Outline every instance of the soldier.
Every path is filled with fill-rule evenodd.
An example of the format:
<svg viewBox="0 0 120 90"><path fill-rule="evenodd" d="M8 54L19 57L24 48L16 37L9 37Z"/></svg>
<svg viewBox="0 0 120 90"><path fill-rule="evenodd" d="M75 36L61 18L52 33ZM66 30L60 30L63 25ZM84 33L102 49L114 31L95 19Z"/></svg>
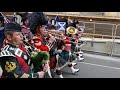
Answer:
<svg viewBox="0 0 120 90"><path fill-rule="evenodd" d="M45 34L45 26L48 22L48 21L45 14L41 12L35 12L31 14L28 19L28 25L32 33L35 34L35 37L33 37L34 45L37 49L44 51L46 51L50 53L50 67L53 69L55 65L56 61L55 60L56 57L55 54L56 56L55 52L56 52L55 48L57 47L58 50L58 48L57 46L55 42L54 44L54 40L56 43L56 41L55 37L51 35L49 35L49 38L44 38ZM79 69L74 69L73 67L74 65L70 63L69 66L71 69L73 73L75 73L79 71ZM56 72L59 77L62 78L63 78L61 70L62 69L58 68L57 68ZM55 30L56 28L57 27L50 26L46 28L49 28L47 29ZM66 62L67 61L68 61L69 56L68 54L70 53L66 53L68 56L67 60L62 61L65 62L64 65ZM60 64L59 62L60 68L62 65L64 64L60 65ZM45 44L48 43L47 45ZM58 60L59 61L60 63L60 60Z"/></svg>
<svg viewBox="0 0 120 90"><path fill-rule="evenodd" d="M7 23L5 26L5 36L8 41L8 44L4 47L3 47L1 52L0 53L0 64L2 68L3 72L2 77L5 78L43 78L45 73L46 71L47 73L48 68L46 63L44 61L41 66L44 65L42 68L42 71L34 72L36 73L32 72L31 71L31 70L28 64L28 60L30 60L30 57L28 57L26 50L22 44L23 44L23 36L21 32L21 26L19 24L15 23ZM44 60L48 61L49 58L47 54L43 53L41 54L44 55Z"/></svg>
<svg viewBox="0 0 120 90"><path fill-rule="evenodd" d="M43 14L45 13L39 12L36 12L32 13L30 16L29 14L28 21L28 26L30 29L30 30L34 36L33 38L33 42L35 43L33 43L36 48L40 50L49 52L50 48L47 44L46 46L46 41L47 41L45 37L44 38L45 34L45 26L48 22L47 17Z"/></svg>
<svg viewBox="0 0 120 90"><path fill-rule="evenodd" d="M81 36L80 38L79 28L80 30L79 22L75 20L74 21L74 22L70 24L69 23L69 27L75 28L73 29L75 33L76 34L72 35L69 33L67 34L71 39L73 42L78 42L79 44L72 43L71 47L74 52L77 56L77 60L79 61L83 61L84 60L83 56L83 52L81 51L80 47L82 43L82 41L80 41ZM78 47L79 47L79 48L78 49Z"/></svg>
<svg viewBox="0 0 120 90"><path fill-rule="evenodd" d="M65 34L65 32L61 32L61 37L62 35L64 36L60 39L62 40L57 40L57 46L56 44L57 49L57 53L58 52L56 56L57 62L56 67L57 67L56 71L57 75L61 78L63 78L62 74L62 70L61 70L65 65L69 65L67 66L71 69L72 73L76 73L79 72L79 69L75 69L74 66L78 64L76 63L74 63L71 57L72 55L71 54L71 50L70 52L71 48L71 43L69 38L65 35L62 34ZM66 27L68 27L67 19L63 18L58 21L60 22L66 22ZM59 34L60 36L60 31ZM64 47L66 48L63 48Z"/></svg>
<svg viewBox="0 0 120 90"><path fill-rule="evenodd" d="M46 26L48 23L48 19L46 15L42 12L33 12L35 13L31 13L28 17L28 26L30 29L30 30L34 35L33 40L32 38L33 42L33 45L38 49L42 51L45 51L50 52L52 45L52 44L55 39L54 37L49 37L51 38L45 37L48 36L44 33L46 33ZM50 57L51 59L51 56Z"/></svg>

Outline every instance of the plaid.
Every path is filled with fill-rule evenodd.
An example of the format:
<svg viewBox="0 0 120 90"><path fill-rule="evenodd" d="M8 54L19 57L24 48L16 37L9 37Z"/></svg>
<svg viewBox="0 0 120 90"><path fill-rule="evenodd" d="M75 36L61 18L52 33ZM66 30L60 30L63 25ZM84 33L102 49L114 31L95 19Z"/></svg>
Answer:
<svg viewBox="0 0 120 90"><path fill-rule="evenodd" d="M73 53L75 50L76 45L75 44L71 44L71 52Z"/></svg>
<svg viewBox="0 0 120 90"><path fill-rule="evenodd" d="M56 67L61 67L65 65L67 62L71 62L75 60L76 56L72 54L70 55L70 52L69 52L65 50L63 50L59 55L58 62L58 66ZM53 56L57 55L56 54L55 52L57 52L55 49L57 48L58 50L58 45L60 44L60 48L59 49L65 44L61 44L62 43L61 40L57 39L56 42L53 47L50 51L50 57ZM75 46L73 43L71 46L71 53L73 53L75 50Z"/></svg>
<svg viewBox="0 0 120 90"><path fill-rule="evenodd" d="M59 54L63 59L66 59L64 60L68 61L70 57L69 52L68 52L64 50Z"/></svg>

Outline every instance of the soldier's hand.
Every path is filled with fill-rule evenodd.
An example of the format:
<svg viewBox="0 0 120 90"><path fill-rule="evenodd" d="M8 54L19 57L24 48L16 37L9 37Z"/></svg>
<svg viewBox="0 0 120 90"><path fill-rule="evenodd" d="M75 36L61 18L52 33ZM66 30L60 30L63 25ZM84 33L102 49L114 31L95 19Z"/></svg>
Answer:
<svg viewBox="0 0 120 90"><path fill-rule="evenodd" d="M39 76L39 78L43 78L45 73L46 72L40 71L42 72L37 72Z"/></svg>
<svg viewBox="0 0 120 90"><path fill-rule="evenodd" d="M57 52L60 53L63 51L59 49Z"/></svg>
<svg viewBox="0 0 120 90"><path fill-rule="evenodd" d="M48 64L43 64L42 67L43 67L43 71L46 72L47 72L49 67Z"/></svg>
<svg viewBox="0 0 120 90"><path fill-rule="evenodd" d="M52 43L56 40L54 36L52 36L50 37L48 42L51 43Z"/></svg>

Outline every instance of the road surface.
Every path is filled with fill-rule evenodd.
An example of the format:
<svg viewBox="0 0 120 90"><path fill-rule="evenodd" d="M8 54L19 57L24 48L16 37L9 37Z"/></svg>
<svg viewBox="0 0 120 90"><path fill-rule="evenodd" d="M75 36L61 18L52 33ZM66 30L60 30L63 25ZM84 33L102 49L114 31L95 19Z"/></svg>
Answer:
<svg viewBox="0 0 120 90"><path fill-rule="evenodd" d="M115 57L105 56L90 54L84 53L84 58L86 59L82 62L78 62L78 64L74 67L76 68L80 68L80 71L76 74L72 74L70 70L67 66L62 69L63 73L63 77L66 78L120 78L120 58Z"/></svg>

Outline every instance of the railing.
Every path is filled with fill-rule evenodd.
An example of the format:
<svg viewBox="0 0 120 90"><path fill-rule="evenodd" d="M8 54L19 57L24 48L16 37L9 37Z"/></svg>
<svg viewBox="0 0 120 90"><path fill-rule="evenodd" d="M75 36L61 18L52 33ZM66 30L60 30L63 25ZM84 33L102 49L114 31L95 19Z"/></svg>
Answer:
<svg viewBox="0 0 120 90"><path fill-rule="evenodd" d="M79 21L81 26L85 26L85 30L84 33L90 33L94 35L104 35L105 37L106 35L114 36L115 32L116 29L118 29L118 27L119 25L118 24L113 24L113 23L98 23L98 22L86 22L86 21ZM120 33L117 33L117 36L120 36ZM115 29L115 28L117 28ZM119 31L117 30L119 32ZM120 28L120 27L119 27Z"/></svg>
<svg viewBox="0 0 120 90"><path fill-rule="evenodd" d="M48 15L57 15L70 16L81 16L82 18L82 16L86 17L84 16L89 17L104 17L107 18L105 17L111 18L109 17L114 18L119 18L120 16L119 12L116 13L119 13L115 16L111 16L104 14L107 12L44 12Z"/></svg>
<svg viewBox="0 0 120 90"><path fill-rule="evenodd" d="M106 12L80 12L80 16L104 16L104 13Z"/></svg>
<svg viewBox="0 0 120 90"><path fill-rule="evenodd" d="M120 24L104 23L90 22L80 21L80 24L85 26L85 30L83 34L82 35L81 40L85 41L85 39L88 43L89 44L85 46L81 49L88 51L103 53L108 54L110 56L120 56Z"/></svg>
<svg viewBox="0 0 120 90"><path fill-rule="evenodd" d="M44 12L47 14L59 14L57 15L61 14L68 15L72 15L85 16L104 16L104 13L106 12Z"/></svg>
<svg viewBox="0 0 120 90"><path fill-rule="evenodd" d="M112 38L119 39L120 39L120 36L114 36L108 35L96 34L86 33L82 33L82 37L89 37L94 38L92 37L96 38L109 39L114 39Z"/></svg>

